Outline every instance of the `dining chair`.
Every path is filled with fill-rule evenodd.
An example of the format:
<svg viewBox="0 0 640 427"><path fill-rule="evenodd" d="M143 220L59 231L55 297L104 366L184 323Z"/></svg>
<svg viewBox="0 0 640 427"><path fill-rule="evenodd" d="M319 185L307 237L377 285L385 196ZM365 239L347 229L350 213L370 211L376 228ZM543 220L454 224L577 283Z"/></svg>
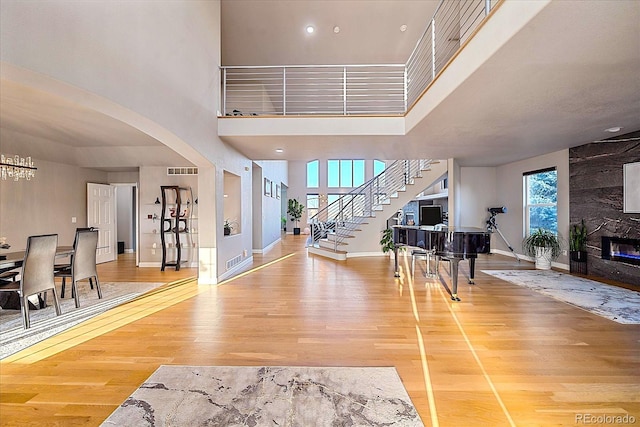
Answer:
<svg viewBox="0 0 640 427"><path fill-rule="evenodd" d="M20 280L0 284L0 292L16 292L19 296L24 329L30 328L29 309L29 302L28 297L34 295L47 292L51 289L53 296L54 304L57 316L62 314L56 292L54 274L54 263L58 238L57 234L29 236L27 240L27 244L21 273Z"/></svg>
<svg viewBox="0 0 640 427"><path fill-rule="evenodd" d="M73 243L73 248L75 248L78 237L78 233L84 231L91 231L95 229L92 227L77 227L76 230ZM69 259L69 263L61 264L55 264L54 269L56 272L63 270L69 270L70 272L71 266L71 259ZM60 297L63 298L65 297L65 282L63 278L63 283ZM89 278L90 287L93 289L93 282L91 278Z"/></svg>
<svg viewBox="0 0 640 427"><path fill-rule="evenodd" d="M74 297L76 309L80 307L77 285L78 282L87 279L92 280L94 278L99 300L103 298L97 273L96 255L98 239L98 230L79 230L76 235L76 239L74 243L74 251L71 257L71 263L69 268L62 269L55 272L55 277L62 277L62 293L64 293L66 282L66 278L71 278L72 290L72 296Z"/></svg>

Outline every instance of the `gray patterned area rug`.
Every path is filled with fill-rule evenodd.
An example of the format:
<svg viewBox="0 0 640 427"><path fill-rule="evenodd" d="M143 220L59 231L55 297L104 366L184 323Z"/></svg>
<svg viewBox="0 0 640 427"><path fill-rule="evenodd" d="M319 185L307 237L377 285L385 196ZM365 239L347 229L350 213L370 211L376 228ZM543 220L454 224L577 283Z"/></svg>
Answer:
<svg viewBox="0 0 640 427"><path fill-rule="evenodd" d="M0 309L0 359L5 358L38 342L55 335L112 308L132 300L147 292L166 284L163 283L116 282L101 283L103 298L98 299L96 290L89 287L88 283L83 283L78 287L81 307L76 309L74 300L71 296L70 285L64 299L60 299L62 315L57 317L50 298L47 302L48 306L42 309L29 311L31 327L27 330L23 329L20 309L14 310Z"/></svg>
<svg viewBox="0 0 640 427"><path fill-rule="evenodd" d="M332 367L282 367L176 366L162 365L101 425L106 426L280 426L424 426L421 421L394 367L358 368Z"/></svg>
<svg viewBox="0 0 640 427"><path fill-rule="evenodd" d="M640 324L640 292L606 284L595 281L550 270L482 270L482 272L517 285L523 286L560 301L570 304L619 323L626 324Z"/></svg>

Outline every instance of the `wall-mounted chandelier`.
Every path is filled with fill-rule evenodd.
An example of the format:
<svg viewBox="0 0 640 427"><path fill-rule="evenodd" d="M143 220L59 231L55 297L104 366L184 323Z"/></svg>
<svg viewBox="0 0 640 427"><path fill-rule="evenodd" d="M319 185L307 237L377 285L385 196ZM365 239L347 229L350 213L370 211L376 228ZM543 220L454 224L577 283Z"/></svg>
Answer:
<svg viewBox="0 0 640 427"><path fill-rule="evenodd" d="M31 157L23 158L17 155L11 156L0 155L0 175L3 180L12 179L15 181L22 179L30 180L35 177L35 172L37 169L32 161Z"/></svg>

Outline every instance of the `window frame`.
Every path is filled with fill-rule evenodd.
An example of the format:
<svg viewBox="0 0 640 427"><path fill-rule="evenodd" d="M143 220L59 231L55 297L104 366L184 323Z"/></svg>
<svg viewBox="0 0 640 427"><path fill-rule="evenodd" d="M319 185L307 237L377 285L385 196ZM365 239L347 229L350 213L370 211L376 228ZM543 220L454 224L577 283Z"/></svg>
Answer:
<svg viewBox="0 0 640 427"><path fill-rule="evenodd" d="M558 186L557 167L552 167L526 172L523 173L523 226L523 236L526 237L531 234L531 212L533 208L540 208L551 207L555 208L555 230L549 230L557 235L559 231L558 228ZM555 183L555 202L536 203L532 203L529 196L530 194L530 181L532 177L549 172L555 172L556 176Z"/></svg>

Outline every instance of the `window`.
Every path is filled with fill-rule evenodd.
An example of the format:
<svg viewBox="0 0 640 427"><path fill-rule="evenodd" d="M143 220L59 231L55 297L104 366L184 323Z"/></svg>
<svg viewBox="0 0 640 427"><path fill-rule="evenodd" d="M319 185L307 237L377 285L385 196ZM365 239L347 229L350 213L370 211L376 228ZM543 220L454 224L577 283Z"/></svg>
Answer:
<svg viewBox="0 0 640 427"><path fill-rule="evenodd" d="M327 185L332 188L345 187L349 188L354 187L358 187L364 183L365 173L365 160L328 160L327 165L328 172L327 181Z"/></svg>
<svg viewBox="0 0 640 427"><path fill-rule="evenodd" d="M315 160L307 163L307 188L319 188L319 160Z"/></svg>
<svg viewBox="0 0 640 427"><path fill-rule="evenodd" d="M534 171L523 174L525 201L525 235L528 235L540 228L551 231L557 234L558 230L557 221L557 172L556 168L551 168L542 170Z"/></svg>
<svg viewBox="0 0 640 427"><path fill-rule="evenodd" d="M374 160L373 163L374 172L374 176L376 176L383 172L386 168L386 165L384 161L378 160Z"/></svg>
<svg viewBox="0 0 640 427"><path fill-rule="evenodd" d="M307 205L306 203L307 211L307 218L311 219L312 218L318 213L319 209L319 195L317 194L307 194Z"/></svg>

